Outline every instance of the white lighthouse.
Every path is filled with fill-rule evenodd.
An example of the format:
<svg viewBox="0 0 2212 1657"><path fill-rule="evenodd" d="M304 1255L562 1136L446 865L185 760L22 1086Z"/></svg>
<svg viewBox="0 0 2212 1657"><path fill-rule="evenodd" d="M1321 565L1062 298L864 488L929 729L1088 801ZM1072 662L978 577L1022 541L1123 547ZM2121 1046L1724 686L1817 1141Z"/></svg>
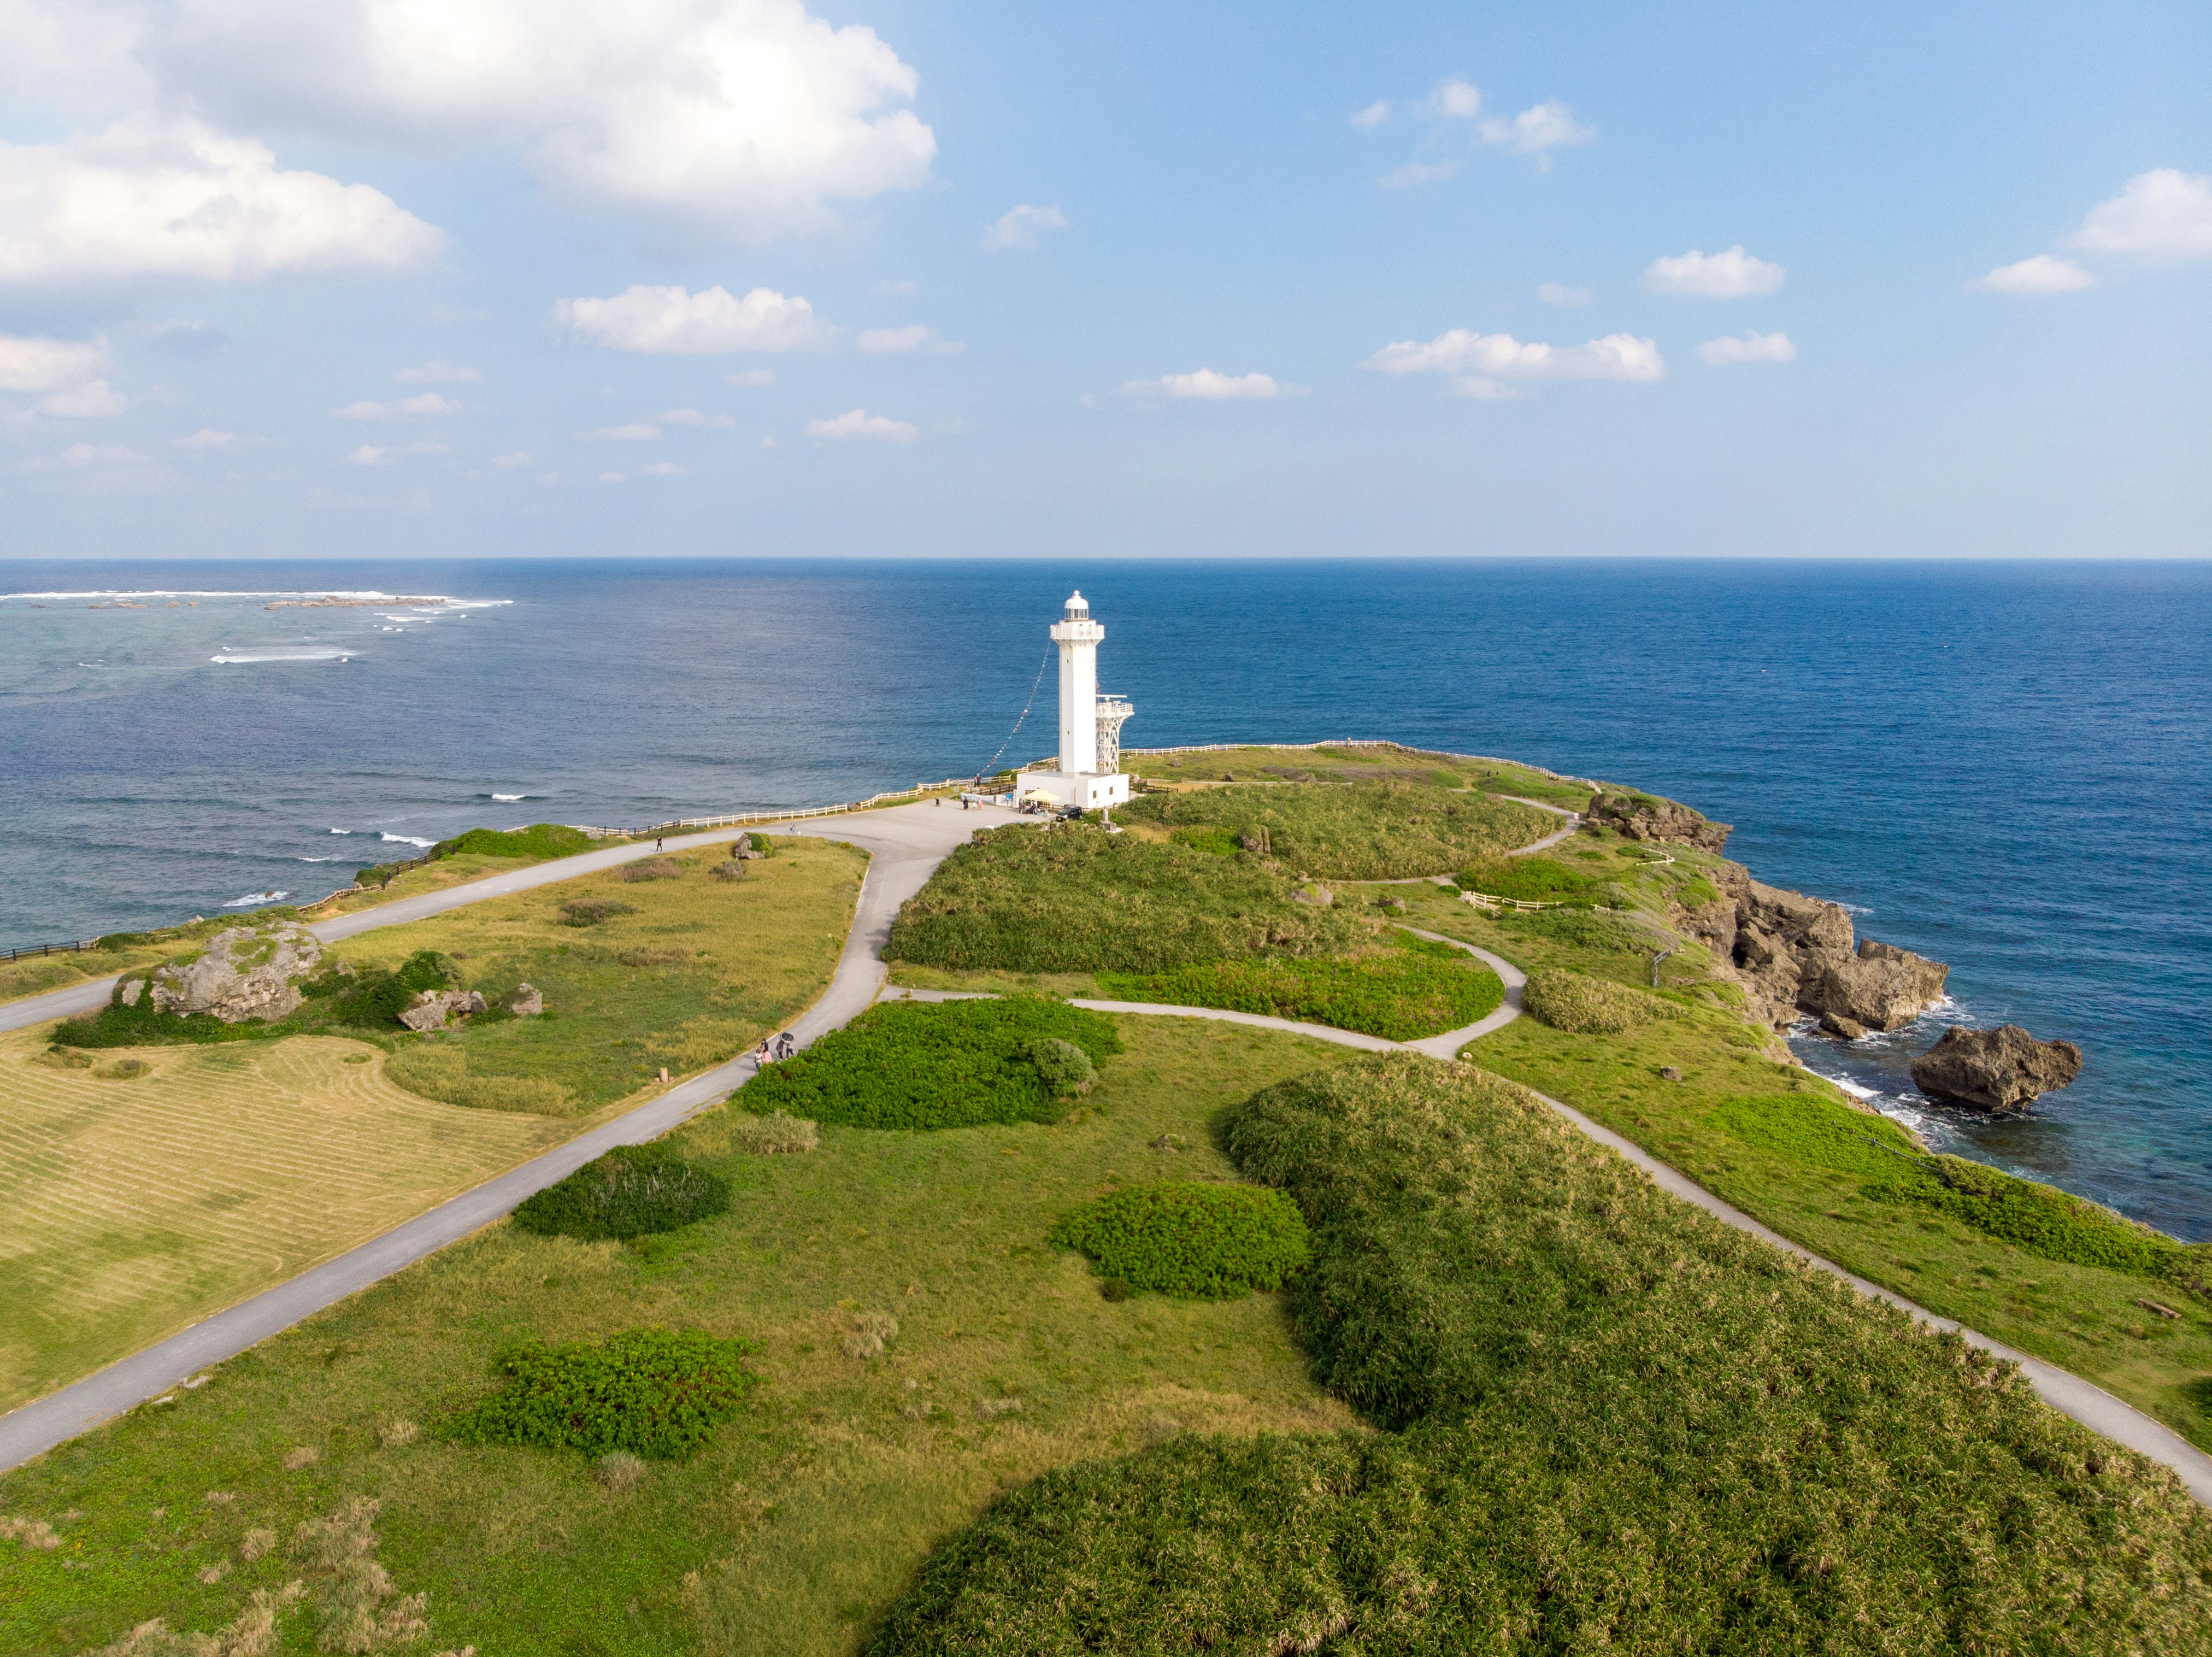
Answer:
<svg viewBox="0 0 2212 1657"><path fill-rule="evenodd" d="M1048 630L1060 650L1058 769L1023 773L1023 791L1040 790L1061 803L1091 811L1125 802L1129 797L1129 780L1119 769L1121 725L1134 712L1130 704L1117 697L1101 697L1097 691L1097 655L1105 629L1091 618L1089 605L1079 590L1066 603L1062 619Z"/></svg>

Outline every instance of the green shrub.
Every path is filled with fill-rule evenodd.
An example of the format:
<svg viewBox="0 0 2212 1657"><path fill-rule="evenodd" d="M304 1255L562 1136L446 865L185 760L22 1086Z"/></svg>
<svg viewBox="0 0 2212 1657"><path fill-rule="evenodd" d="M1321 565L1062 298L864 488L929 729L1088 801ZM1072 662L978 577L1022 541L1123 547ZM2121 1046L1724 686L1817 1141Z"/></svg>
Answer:
<svg viewBox="0 0 2212 1657"><path fill-rule="evenodd" d="M556 1347L531 1343L510 1352L500 1361L497 1370L509 1379L505 1387L449 1424L446 1435L460 1443L505 1443L580 1450L595 1459L619 1451L650 1459L682 1459L696 1453L716 1425L733 1418L758 1378L745 1368L742 1359L757 1347L744 1339L718 1339L702 1331L644 1328Z"/></svg>
<svg viewBox="0 0 2212 1657"><path fill-rule="evenodd" d="M329 1020L368 1030L394 1026L418 993L458 987L459 972L447 958L435 951L418 951L409 956L398 968L388 971L374 967L353 972L329 969L302 984L302 991L312 1000L327 1000Z"/></svg>
<svg viewBox="0 0 2212 1657"><path fill-rule="evenodd" d="M1097 1069L1089 1055L1077 1045L1059 1038L1047 1038L1030 1043L1025 1051L1044 1082L1058 1098L1070 1096L1084 1091L1096 1080Z"/></svg>
<svg viewBox="0 0 2212 1657"><path fill-rule="evenodd" d="M743 837L750 849L765 856L773 856L775 849L771 838L765 832L747 831Z"/></svg>
<svg viewBox="0 0 2212 1657"><path fill-rule="evenodd" d="M1032 1050L1042 1041L1056 1039L1078 1047L1093 1065L1121 1050L1112 1020L1098 1014L1034 997L1012 996L931 1003L903 1001L880 1004L790 1059L767 1067L744 1088L744 1106L758 1112L779 1110L819 1122L877 1129L927 1130L1020 1121L1054 1122L1067 1110L1059 1087L1043 1075Z"/></svg>
<svg viewBox="0 0 2212 1657"><path fill-rule="evenodd" d="M1493 859L1461 871L1455 882L1463 890L1516 900L1553 903L1576 899L1597 883L1592 877L1548 857L1534 856Z"/></svg>
<svg viewBox="0 0 2212 1657"><path fill-rule="evenodd" d="M1084 825L1063 825L1045 832L1022 825L982 832L945 859L922 891L903 906L890 930L886 958L951 970L1151 972L1195 961L1263 954L1309 954L1337 951L1370 935L1366 924L1334 911L1296 903L1293 883L1249 857L1225 857Z"/></svg>
<svg viewBox="0 0 2212 1657"><path fill-rule="evenodd" d="M556 1184L532 1196L517 1207L513 1216L518 1228L539 1235L561 1235L589 1241L623 1239L672 1231L699 1220L726 1213L730 1206L730 1185L722 1177L685 1161L668 1146L653 1143L617 1148Z"/></svg>
<svg viewBox="0 0 2212 1657"><path fill-rule="evenodd" d="M1455 792L1422 782L1379 780L1347 783L1242 784L1188 793L1147 794L1125 807L1125 815L1176 829L1208 829L1237 836L1249 849L1258 830L1267 854L1297 873L1327 878L1372 880L1437 874L1532 842L1552 830L1552 819L1533 807L1476 793Z"/></svg>
<svg viewBox="0 0 2212 1657"><path fill-rule="evenodd" d="M398 1047L386 1061L386 1077L395 1085L424 1098L471 1108L560 1117L574 1113L576 1102L571 1088L552 1078L472 1074L467 1049L447 1042L434 1045L412 1043Z"/></svg>
<svg viewBox="0 0 2212 1657"><path fill-rule="evenodd" d="M1717 901L1721 895L1717 888L1702 876L1692 876L1675 888L1672 895L1675 901L1686 908L1696 909Z"/></svg>
<svg viewBox="0 0 2212 1657"><path fill-rule="evenodd" d="M505 832L477 827L434 846L428 855L434 858L465 854L543 861L580 854L594 849L598 843L579 830L561 825L540 824L520 830Z"/></svg>
<svg viewBox="0 0 2212 1657"><path fill-rule="evenodd" d="M1543 969L1529 975L1522 996L1523 1010L1553 1028L1581 1034L1620 1034L1654 1020L1681 1016L1681 1008L1647 991L1563 969Z"/></svg>
<svg viewBox="0 0 2212 1657"><path fill-rule="evenodd" d="M631 883L680 878L683 871L676 862L665 856L653 856L623 865L620 871L621 877L625 882Z"/></svg>
<svg viewBox="0 0 2212 1657"><path fill-rule="evenodd" d="M1054 1226L1051 1240L1086 1255L1103 1278L1182 1299L1237 1298L1254 1288L1275 1290L1305 1265L1310 1255L1307 1226L1295 1203L1280 1192L1237 1184L1176 1183L1129 1186L1076 1210Z"/></svg>
<svg viewBox="0 0 2212 1657"><path fill-rule="evenodd" d="M1461 1066L1389 1055L1270 1087L1233 1114L1226 1141L1242 1168L1294 1197L1311 1228L1314 1263L1291 1283L1291 1317L1323 1384L1395 1432L1172 1440L1131 1458L1079 1463L1015 1491L938 1550L867 1648L875 1657L1061 1652L1583 1653L2150 1652L2212 1649L2212 1519L2172 1475L2045 1407L2019 1372L1674 1199L1521 1090Z"/></svg>
<svg viewBox="0 0 2212 1657"><path fill-rule="evenodd" d="M1170 835L1174 843L1216 856L1233 856L1243 850L1237 830L1225 826L1200 825L1175 828Z"/></svg>
<svg viewBox="0 0 2212 1657"><path fill-rule="evenodd" d="M1303 957L1204 962L1150 975L1100 974L1104 995L1117 999L1250 1012L1360 1032L1392 1040L1413 1040L1464 1027L1496 1009L1504 1001L1504 986L1495 973L1462 951L1399 933L1395 947L1354 957Z"/></svg>
<svg viewBox="0 0 2212 1657"><path fill-rule="evenodd" d="M599 924L617 915L636 912L634 905L610 899L595 898L575 899L565 902L559 907L562 923L574 927L583 928Z"/></svg>
<svg viewBox="0 0 2212 1657"><path fill-rule="evenodd" d="M1882 1116L1853 1107L1820 1093L1803 1092L1776 1096L1731 1098L1715 1108L1706 1118L1709 1124L1743 1142L1800 1163L1884 1179L1910 1170L1911 1163L1899 1158L1917 1160L1923 1154L1903 1128Z"/></svg>

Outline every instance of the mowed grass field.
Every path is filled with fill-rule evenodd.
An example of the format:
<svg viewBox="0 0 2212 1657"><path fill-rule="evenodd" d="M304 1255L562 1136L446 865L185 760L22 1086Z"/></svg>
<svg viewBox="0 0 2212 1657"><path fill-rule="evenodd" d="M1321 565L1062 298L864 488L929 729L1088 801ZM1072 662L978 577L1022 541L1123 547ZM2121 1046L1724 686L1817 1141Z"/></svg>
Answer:
<svg viewBox="0 0 2212 1657"><path fill-rule="evenodd" d="M251 1595L299 1574L285 1549L246 1561L239 1544L257 1527L277 1535L356 1495L380 1499L381 1562L404 1593L428 1593L428 1652L474 1643L481 1657L664 1657L676 1651L787 1657L852 1652L933 1547L999 1494L1047 1469L1186 1434L1334 1430L1352 1417L1313 1384L1273 1295L1222 1301L1105 1301L1087 1264L1048 1240L1066 1211L1126 1184L1236 1177L1212 1137L1218 1115L1261 1087L1353 1057L1346 1050L1273 1033L1180 1019L1119 1019L1126 1046L1068 1119L914 1133L824 1126L812 1154L753 1157L734 1148L730 1118L712 1114L671 1136L673 1147L732 1182L730 1212L664 1237L587 1244L495 1226L218 1368L208 1385L77 1440L0 1479L0 1514L52 1523L59 1547L0 1553L0 1650L75 1657L158 1615L180 1631L222 1627ZM635 1489L609 1489L580 1453L442 1442L438 1425L495 1388L495 1357L520 1340L559 1343L653 1324L756 1340L761 1387L693 1461L653 1464ZM879 1357L852 1356L843 1343L864 1314L893 1317L897 1331Z"/></svg>
<svg viewBox="0 0 2212 1657"><path fill-rule="evenodd" d="M132 1058L152 1067L131 1080L44 1064L42 1029L0 1037L0 1410L9 1409L143 1346L213 1311L289 1277L537 1153L575 1130L543 1118L471 1111L416 1097L384 1080L380 1051L358 1041L306 1037L277 1043L155 1048L101 1054L99 1071Z"/></svg>
<svg viewBox="0 0 2212 1657"><path fill-rule="evenodd" d="M850 847L790 841L737 881L714 880L710 856L693 856L673 878L625 883L617 873L589 876L346 941L333 952L356 963L392 965L420 948L450 952L466 982L495 996L524 979L542 989L552 1017L507 1020L439 1037L435 1048L465 1053L472 1074L546 1077L565 1090L568 1108L550 1116L469 1108L410 1093L386 1074L392 1057L373 1043L325 1037L96 1051L88 1069L52 1063L49 1025L0 1037L0 1410L35 1398L375 1235L657 1092L662 1065L675 1081L744 1051L819 995L841 951L866 859ZM582 898L627 903L631 911L585 929L562 924L561 906ZM393 1026L404 1053L433 1051ZM151 1068L131 1080L113 1074L131 1060Z"/></svg>

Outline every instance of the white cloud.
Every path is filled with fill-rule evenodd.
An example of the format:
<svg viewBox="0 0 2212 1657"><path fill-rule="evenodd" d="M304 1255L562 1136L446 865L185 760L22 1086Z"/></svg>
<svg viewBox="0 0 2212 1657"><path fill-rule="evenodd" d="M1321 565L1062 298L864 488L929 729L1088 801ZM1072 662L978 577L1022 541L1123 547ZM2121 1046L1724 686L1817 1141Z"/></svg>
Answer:
<svg viewBox="0 0 2212 1657"><path fill-rule="evenodd" d="M2008 265L1999 266L1966 284L1968 290L1992 292L2014 295L2047 295L2078 291L2094 285L2094 277L2071 259L2040 253Z"/></svg>
<svg viewBox="0 0 2212 1657"><path fill-rule="evenodd" d="M1542 343L1522 343L1506 334L1486 335L1455 328L1428 342L1399 341L1377 350L1362 366L1394 375L1436 371L1449 375L1458 394L1481 399L1510 396L1513 382L1557 380L1656 381L1664 377L1666 366L1654 341L1620 332L1572 347L1556 348Z"/></svg>
<svg viewBox="0 0 2212 1657"><path fill-rule="evenodd" d="M112 390L106 380L95 380L64 391L55 393L42 399L37 406L42 413L65 418L90 418L118 417L126 411L129 399Z"/></svg>
<svg viewBox="0 0 2212 1657"><path fill-rule="evenodd" d="M1547 282L1538 288L1537 295L1541 302L1556 306L1572 307L1588 305L1593 297L1590 290Z"/></svg>
<svg viewBox="0 0 2212 1657"><path fill-rule="evenodd" d="M668 411L655 417L656 422L665 426L714 429L730 429L735 425L734 417L726 413L708 414L686 405Z"/></svg>
<svg viewBox="0 0 2212 1657"><path fill-rule="evenodd" d="M1379 100L1356 113L1349 118L1352 125L1365 130L1371 130L1388 121L1391 113L1391 105L1389 100Z"/></svg>
<svg viewBox="0 0 2212 1657"><path fill-rule="evenodd" d="M911 280L879 280L875 284L876 292L892 296L909 296L918 292L918 283Z"/></svg>
<svg viewBox="0 0 2212 1657"><path fill-rule="evenodd" d="M198 122L140 116L100 133L49 144L0 144L0 283L45 288L163 279L234 283L351 271L388 272L413 268L436 255L442 235L368 185L346 185L316 173L280 171L270 149L255 140L229 137Z"/></svg>
<svg viewBox="0 0 2212 1657"><path fill-rule="evenodd" d="M671 477L685 475L686 469L682 466L671 462L658 462L647 465L640 469L642 475L659 477Z"/></svg>
<svg viewBox="0 0 2212 1657"><path fill-rule="evenodd" d="M833 418L811 420L805 429L807 436L823 440L908 442L917 440L921 434L915 425L883 417L868 415L864 410L856 408Z"/></svg>
<svg viewBox="0 0 2212 1657"><path fill-rule="evenodd" d="M1443 118L1472 120L1480 116L1482 95L1474 84L1462 78L1453 78L1440 83L1431 96L1430 107L1434 113Z"/></svg>
<svg viewBox="0 0 2212 1657"><path fill-rule="evenodd" d="M1750 256L1741 243L1722 252L1709 255L1695 249L1680 256L1656 258L1644 271L1643 281L1646 289L1656 294L1715 298L1730 298L1769 295L1784 285L1785 268Z"/></svg>
<svg viewBox="0 0 2212 1657"><path fill-rule="evenodd" d="M1530 107L1508 121L1495 119L1485 121L1480 130L1485 143L1504 146L1516 154L1541 154L1557 147L1587 143L1595 137L1595 131L1576 123L1569 106L1554 100Z"/></svg>
<svg viewBox="0 0 2212 1657"><path fill-rule="evenodd" d="M660 428L653 423L635 422L606 428L579 435L581 441L647 442L660 440L662 434Z"/></svg>
<svg viewBox="0 0 2212 1657"><path fill-rule="evenodd" d="M635 353L702 355L744 351L769 352L827 348L831 332L815 317L809 301L760 286L738 299L720 285L693 294L680 287L638 284L613 297L557 300L552 310L554 320L585 338L613 349Z"/></svg>
<svg viewBox="0 0 2212 1657"><path fill-rule="evenodd" d="M772 387L776 381L773 371L766 369L756 369L730 373L725 375L726 382L734 387L757 389Z"/></svg>
<svg viewBox="0 0 2212 1657"><path fill-rule="evenodd" d="M1413 162L1401 167L1383 176L1379 181L1381 187L1393 189L1412 187L1450 179L1461 170L1462 163L1458 159L1449 159L1432 163Z"/></svg>
<svg viewBox="0 0 2212 1657"><path fill-rule="evenodd" d="M1754 363L1786 363L1796 360L1798 350L1786 334L1778 332L1764 334L1748 331L1743 337L1723 337L1705 342L1697 348L1699 356L1709 365L1721 367Z"/></svg>
<svg viewBox="0 0 2212 1657"><path fill-rule="evenodd" d="M534 464L534 457L528 452L519 451L495 457L492 465L502 468L526 468Z"/></svg>
<svg viewBox="0 0 2212 1657"><path fill-rule="evenodd" d="M332 418L347 419L395 420L448 417L463 412L463 404L433 391L392 401L382 402L365 399L330 411Z"/></svg>
<svg viewBox="0 0 2212 1657"><path fill-rule="evenodd" d="M1044 232L1069 229L1069 222L1057 206L1036 206L1025 204L1012 207L983 233L982 246L988 251L1035 251Z"/></svg>
<svg viewBox="0 0 2212 1657"><path fill-rule="evenodd" d="M93 378L107 368L109 354L106 340L77 341L0 334L0 392L39 393L63 389Z"/></svg>
<svg viewBox="0 0 2212 1657"><path fill-rule="evenodd" d="M1121 389L1130 397L1205 400L1269 399L1290 392L1267 374L1255 372L1239 375L1224 375L1206 367L1192 373L1172 374L1153 381L1127 382Z"/></svg>
<svg viewBox="0 0 2212 1657"><path fill-rule="evenodd" d="M2212 174L2191 175L2172 168L2141 173L2128 182L2121 195L2095 206L2067 245L2084 250L2135 257L2155 264L2212 258Z"/></svg>
<svg viewBox="0 0 2212 1657"><path fill-rule="evenodd" d="M468 383L480 381L483 376L477 369L457 365L440 360L434 360L427 363L401 370L394 376L399 382L411 384Z"/></svg>
<svg viewBox="0 0 2212 1657"><path fill-rule="evenodd" d="M863 332L857 339L858 348L865 353L890 354L917 352L956 353L965 350L963 343L946 341L933 329L919 324L898 327L875 328Z"/></svg>
<svg viewBox="0 0 2212 1657"><path fill-rule="evenodd" d="M195 451L208 451L228 448L234 446L237 441L236 434L210 428L204 428L189 436L174 440L172 447Z"/></svg>
<svg viewBox="0 0 2212 1657"><path fill-rule="evenodd" d="M155 324L146 332L147 343L157 349L179 355L191 356L220 350L230 344L229 337L202 320L174 320Z"/></svg>
<svg viewBox="0 0 2212 1657"><path fill-rule="evenodd" d="M451 454L453 451L447 445L433 442L418 442L414 444L382 446L362 445L347 457L347 464L363 466L390 465L406 456L429 454Z"/></svg>
<svg viewBox="0 0 2212 1657"><path fill-rule="evenodd" d="M147 466L151 464L147 456L125 448L97 446L79 442L55 455L34 457L23 462L23 470L33 472L90 471Z"/></svg>
<svg viewBox="0 0 2212 1657"><path fill-rule="evenodd" d="M833 228L836 204L926 184L937 147L933 133L908 107L919 86L916 72L869 27L833 26L809 14L802 0L458 0L441 5L392 0L302 6L295 0L185 0L157 8L90 0L84 7L134 19L141 27L137 58L152 70L166 102L203 109L245 129L282 128L343 143L370 143L441 155L481 146L516 147L556 197L641 216L689 235L756 241Z"/></svg>

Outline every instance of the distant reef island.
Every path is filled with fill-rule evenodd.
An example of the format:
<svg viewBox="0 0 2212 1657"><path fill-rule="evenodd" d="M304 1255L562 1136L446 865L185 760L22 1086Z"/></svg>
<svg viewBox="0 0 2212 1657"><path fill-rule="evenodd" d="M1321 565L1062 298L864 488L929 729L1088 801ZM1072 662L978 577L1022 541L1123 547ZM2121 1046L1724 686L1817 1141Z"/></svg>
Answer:
<svg viewBox="0 0 2212 1657"><path fill-rule="evenodd" d="M1053 759L828 811L644 825L471 830L307 906L280 906L0 966L0 1171L21 1197L1 1220L0 1648L67 1657L225 1652L941 1654L2212 1651L2212 1250L1929 1144L1796 1062L1791 1029L1843 1043L1903 1028L1942 1000L1948 966L1856 933L1843 906L1765 885L1726 855L1730 827L1659 795L1513 762L1373 742L1122 749L1130 710L1072 658ZM1912 1069L1933 1110L2016 1113L2079 1074L2080 1051L2021 1029L1949 1027ZM1076 597L1054 635L1082 651L1101 634Z"/></svg>

